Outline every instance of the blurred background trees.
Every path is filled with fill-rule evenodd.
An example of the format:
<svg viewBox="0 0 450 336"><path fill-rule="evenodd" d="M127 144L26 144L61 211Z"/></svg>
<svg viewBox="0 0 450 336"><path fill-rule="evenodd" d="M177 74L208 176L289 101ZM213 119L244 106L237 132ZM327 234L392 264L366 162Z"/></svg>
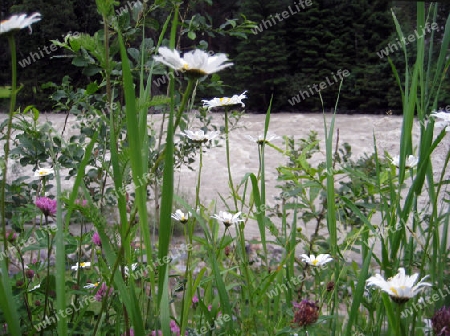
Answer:
<svg viewBox="0 0 450 336"><path fill-rule="evenodd" d="M230 69L215 76L214 81L228 83L223 92L199 86L199 99L223 95L232 95L247 90L249 98L247 104L248 111L264 113L273 93L275 111L307 112L322 111L318 93L292 106L288 100L312 86L331 79L338 69L348 70L351 75L345 78L340 97L339 108L340 112L363 113L384 113L388 110L401 113L401 96L386 55L381 59L378 53L397 41L391 11L393 7L406 35L415 34L415 1L364 0L339 1L333 0L315 0L299 12L299 1L281 0L216 0L184 1L180 13L184 24L180 32L179 47L183 52L200 47L209 51L227 53L236 65ZM24 66L18 65L19 83L24 86L18 98L21 105L32 104L43 110L53 110L53 102L47 98L51 92L41 87L44 83L53 82L59 85L65 75L70 75L72 86L84 86L95 78L82 73L80 69L71 63L75 59L61 48L48 54L43 51L45 47L49 48L52 40L62 41L69 32L93 34L102 28L101 17L96 10L95 0L2 0L0 4L0 19L5 19L14 13L39 11L44 19L34 26L32 36L24 29L17 34L18 59ZM160 12L169 10L163 5L146 15L146 37L157 38L162 23ZM0 37L0 86L9 84L10 70L7 39ZM337 82L321 92L327 112L334 107L339 87ZM257 25L247 36L233 31L233 24L242 22L245 18L251 20ZM404 56L402 50L394 51L388 53L402 76L404 71ZM443 27L450 11L450 4L441 2L437 22L439 27ZM447 78L443 101L438 103L443 106L450 105L450 86ZM119 0L116 15L136 2ZM27 65L23 61L33 54L45 55ZM281 21L275 15L289 10L289 16ZM411 57L415 55L415 42L408 45ZM435 31L435 44L439 43L440 31ZM220 25L231 32L225 34L219 30ZM141 31L137 28L134 33L140 35ZM427 33L424 38L429 39L432 35Z"/></svg>

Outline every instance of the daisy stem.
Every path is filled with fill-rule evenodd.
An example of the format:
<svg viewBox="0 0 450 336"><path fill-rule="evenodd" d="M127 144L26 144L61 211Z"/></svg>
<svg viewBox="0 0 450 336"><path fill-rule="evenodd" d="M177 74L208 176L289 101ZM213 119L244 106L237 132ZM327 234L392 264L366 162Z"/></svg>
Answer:
<svg viewBox="0 0 450 336"><path fill-rule="evenodd" d="M186 289L183 293L182 308L180 321L182 329L181 332L185 333L185 328L187 324L187 318L189 306L191 304L192 300L191 296ZM200 143L200 150L199 167L197 183L196 190L196 200L195 211L200 206L199 196L201 177L203 155L202 154L202 146ZM195 217L191 221L186 224L185 229L185 234L187 231L186 240L187 246L192 246L192 240L195 223ZM185 278L188 282L188 286L189 286L192 286L192 279L190 267L190 262L192 255L192 249L188 249L187 256L186 265ZM185 301L188 300L188 302Z"/></svg>
<svg viewBox="0 0 450 336"><path fill-rule="evenodd" d="M7 174L8 160L10 149L10 141L12 125L12 121L15 109L16 99L17 75L16 45L15 42L14 35L10 34L8 37L11 55L11 64L12 78L11 91L10 108L9 112L6 136L6 140L4 148L4 165L2 168L1 200L0 202L1 222L3 234L3 239L4 251L7 251L6 226L5 207L6 199L5 201L6 191L5 193L6 188ZM8 267L8 258L6 258L6 264Z"/></svg>
<svg viewBox="0 0 450 336"><path fill-rule="evenodd" d="M188 78L188 83L181 102L180 105L179 110L174 123L174 130L175 132L181 120L184 110L195 85L196 79L192 78Z"/></svg>
<svg viewBox="0 0 450 336"><path fill-rule="evenodd" d="M397 303L396 306L397 319L396 330L396 335L399 336L405 336L404 331L401 324L402 318L401 320L401 315L402 305Z"/></svg>
<svg viewBox="0 0 450 336"><path fill-rule="evenodd" d="M196 197L195 210L199 207L200 203L199 196L201 180L201 173L203 164L202 163L203 158L202 151L202 145L200 145L199 164L199 168L197 181L196 192Z"/></svg>
<svg viewBox="0 0 450 336"><path fill-rule="evenodd" d="M228 110L226 107L225 112L225 126L226 146L226 152L227 166L229 182L229 186L231 190L234 203L235 207L235 211L238 211L237 201L236 194L234 189L232 177L231 173L230 160L229 139L228 115Z"/></svg>

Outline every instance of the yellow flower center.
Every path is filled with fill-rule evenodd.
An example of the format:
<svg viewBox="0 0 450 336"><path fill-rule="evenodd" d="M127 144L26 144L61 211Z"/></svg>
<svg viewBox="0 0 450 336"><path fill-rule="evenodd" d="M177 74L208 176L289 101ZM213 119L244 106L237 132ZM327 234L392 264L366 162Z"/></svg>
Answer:
<svg viewBox="0 0 450 336"><path fill-rule="evenodd" d="M396 288L394 287L390 287L390 290L397 296L398 296L398 292Z"/></svg>
<svg viewBox="0 0 450 336"><path fill-rule="evenodd" d="M46 171L45 171L41 171L37 173L41 176L48 174L47 173Z"/></svg>
<svg viewBox="0 0 450 336"><path fill-rule="evenodd" d="M85 267L85 262L83 262L79 265L82 267Z"/></svg>
<svg viewBox="0 0 450 336"><path fill-rule="evenodd" d="M189 65L188 64L184 64L183 67L184 70L189 70Z"/></svg>
<svg viewBox="0 0 450 336"><path fill-rule="evenodd" d="M312 264L312 265L316 266L317 265L319 261L316 259L311 262Z"/></svg>

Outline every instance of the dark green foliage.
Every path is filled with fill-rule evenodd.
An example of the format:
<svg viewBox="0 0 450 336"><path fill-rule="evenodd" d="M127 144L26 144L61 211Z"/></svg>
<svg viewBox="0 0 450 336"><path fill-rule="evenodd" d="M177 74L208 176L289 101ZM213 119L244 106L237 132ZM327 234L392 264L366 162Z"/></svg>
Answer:
<svg viewBox="0 0 450 336"><path fill-rule="evenodd" d="M335 73L339 70L349 70L350 76L344 79L339 105L340 111L376 112L401 111L401 95L386 55L382 55L380 51L388 51L390 57L398 69L400 77L404 77L404 56L399 47L390 8L395 11L406 36L415 31L415 2L380 0L343 1L323 0L304 2L303 9L298 1L278 0L208 1L199 0L181 4L180 11L182 22L178 48L183 51L201 48L213 53L228 53L236 66L214 75L212 84L198 87L198 99L235 94L248 90L247 110L264 111L273 93L275 110L308 111L322 111L322 106L317 90L321 82L326 83L326 88L321 91L326 112L334 108L340 79ZM44 19L33 26L33 34L29 35L26 29L17 34L18 59L24 67L18 65L19 83L25 85L18 97L19 105L34 104L41 109L55 109L47 98L51 91L42 89L42 84L50 82L58 83L67 74L75 87L86 86L91 80L99 79L94 70L81 72L79 67L73 66L77 61L60 47L55 51L50 51L51 40L63 40L62 36L72 32L80 32L92 35L102 27L101 18L95 7L95 0L70 0L62 2L55 0L3 0L0 5L0 20L14 13L40 11ZM169 10L163 6L156 11L150 11L146 17L146 36L153 44L149 44L147 58L151 59L154 42ZM0 86L10 84L10 68L9 53L0 53ZM258 27L246 37L239 31L233 32L234 25L242 23L244 17L255 22ZM141 29L131 26L125 35L135 49L140 43ZM437 18L438 26L443 27L450 8L449 4L441 3ZM116 5L115 15L129 10L137 1L119 0ZM443 93L439 106L445 107L450 97L450 84L447 80L441 89ZM416 42L407 45L410 62L415 58ZM0 50L8 50L7 39L2 37L0 41ZM443 29L435 31L435 47L442 36ZM153 88L162 95L167 88L163 85ZM0 109L7 109L7 99L0 101ZM289 17L280 20L283 11L289 11ZM233 83L224 87L225 92L219 87L221 83ZM221 26L229 32L218 31ZM231 20L241 16L240 22ZM134 76L140 72L136 67ZM29 66L23 63L28 59Z"/></svg>
<svg viewBox="0 0 450 336"><path fill-rule="evenodd" d="M82 32L93 33L99 29L100 19L95 6L95 1L84 0L80 1L70 0L62 2L58 0L12 0L9 7L1 19L6 18L11 14L40 12L43 20L33 25L33 32L31 36L26 28L16 34L18 68L18 83L25 85L18 97L19 105L33 104L44 110L54 109L48 99L49 92L42 91L41 85L50 81L59 82L64 75L68 75L74 79L75 83L81 84L85 79L76 68L71 65L72 58L67 58L63 49L57 48L50 49L53 40L63 41L65 36L70 33ZM6 39L2 37L0 41L0 49L9 52L0 55L0 85L10 85L10 61L9 50Z"/></svg>
<svg viewBox="0 0 450 336"><path fill-rule="evenodd" d="M256 22L258 27L252 31L255 33L239 43L236 49L235 64L235 76L237 80L237 91L241 91L248 90L248 103L252 109L260 111L264 110L269 104L272 93L275 98L273 106L276 109L284 105L282 96L288 83L286 76L289 70L288 61L288 55L286 42L283 37L286 35L286 26L285 21L280 21L276 18L272 16L279 12L281 8L286 9L290 3L286 1L275 1L266 2L250 0L242 1L240 10L248 19Z"/></svg>

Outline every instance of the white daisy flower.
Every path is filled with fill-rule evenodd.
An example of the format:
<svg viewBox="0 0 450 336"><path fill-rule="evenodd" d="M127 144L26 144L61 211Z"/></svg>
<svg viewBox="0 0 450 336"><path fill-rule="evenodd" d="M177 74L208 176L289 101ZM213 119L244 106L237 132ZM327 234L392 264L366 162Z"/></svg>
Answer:
<svg viewBox="0 0 450 336"><path fill-rule="evenodd" d="M419 274L417 273L411 276L405 275L405 268L399 268L399 273L394 276L386 281L380 274L376 274L376 275L366 280L366 286L377 286L382 290L389 294L392 300L397 303L402 303L406 302L413 297L423 290L423 286L432 286L432 284L427 282L423 282L428 276L428 275L423 278L415 285L414 284L418 278Z"/></svg>
<svg viewBox="0 0 450 336"><path fill-rule="evenodd" d="M124 272L126 276L129 276L129 270L128 266L124 266ZM137 263L133 263L131 266L131 270L134 272L136 269L138 265Z"/></svg>
<svg viewBox="0 0 450 336"><path fill-rule="evenodd" d="M245 135L245 137L251 141L256 143L259 144L263 144L264 142L264 134L262 134L257 137L259 138L254 138L253 136L249 135ZM280 137L275 135L271 135L267 134L266 137L265 141L266 143L280 138Z"/></svg>
<svg viewBox="0 0 450 336"><path fill-rule="evenodd" d="M32 24L41 20L41 14L39 13L34 13L30 16L25 15L27 14L15 15L11 16L9 19L1 21L0 24L0 34L6 33L15 30L22 29L28 27L30 30L30 34L32 31L31 26Z"/></svg>
<svg viewBox="0 0 450 336"><path fill-rule="evenodd" d="M89 283L86 285L82 287L85 289L90 289L95 288L100 284L97 282L95 283Z"/></svg>
<svg viewBox="0 0 450 336"><path fill-rule="evenodd" d="M35 290L40 288L40 284L37 285L33 287L33 288L28 290L28 292L31 292Z"/></svg>
<svg viewBox="0 0 450 336"><path fill-rule="evenodd" d="M413 168L417 166L419 159L416 157L412 155L409 155L405 163L405 168ZM400 156L398 155L396 156L394 156L391 160L392 164L396 166L398 169L400 166Z"/></svg>
<svg viewBox="0 0 450 336"><path fill-rule="evenodd" d="M181 135L184 135L194 142L201 143L205 143L217 137L220 133L219 131L214 131L210 132L206 135L203 130L194 131L188 130L183 131L185 132L180 132Z"/></svg>
<svg viewBox="0 0 450 336"><path fill-rule="evenodd" d="M331 258L329 254L320 254L316 256L312 254L309 256L305 254L302 254L301 256L303 261L313 266L319 267L333 260L333 258Z"/></svg>
<svg viewBox="0 0 450 336"><path fill-rule="evenodd" d="M158 51L161 56L154 56L154 60L162 63L178 71L185 72L189 74L204 75L215 73L225 68L232 66L234 63L224 63L230 60L228 58L225 54L218 54L211 56L207 53L198 49L187 53L186 52L182 58L177 50L172 50L166 47L160 47Z"/></svg>
<svg viewBox="0 0 450 336"><path fill-rule="evenodd" d="M54 174L54 169L50 168L39 168L34 172L34 176L37 177L42 177L47 176L51 174Z"/></svg>
<svg viewBox="0 0 450 336"><path fill-rule="evenodd" d="M241 222L245 220L239 218L239 217L241 214L241 212L237 212L237 213L233 215L233 214L224 211L220 211L218 216L216 213L215 215L211 217L214 218L221 222L227 227L228 227L233 224L238 224L236 223Z"/></svg>
<svg viewBox="0 0 450 336"><path fill-rule="evenodd" d="M219 98L215 98L211 100L202 100L203 104L203 107L208 107L208 111L209 110L215 107L219 107L235 105L241 104L242 108L246 105L242 102L242 100L247 98L247 96L245 95L247 91L244 91L242 94L238 95L233 95L231 98L227 97Z"/></svg>
<svg viewBox="0 0 450 336"><path fill-rule="evenodd" d="M430 116L438 119L443 119L436 122L435 123L435 127L447 127L444 129L448 132L450 132L450 113L449 113L442 111L436 112L438 111L433 111L430 115Z"/></svg>
<svg viewBox="0 0 450 336"><path fill-rule="evenodd" d="M76 263L75 265L70 268L73 270L77 270L79 268L90 268L91 266L91 262L81 262L80 264Z"/></svg>
<svg viewBox="0 0 450 336"><path fill-rule="evenodd" d="M172 213L171 217L176 220L183 224L187 222L189 218L190 213L189 212L185 214L179 209L177 209L175 213Z"/></svg>

